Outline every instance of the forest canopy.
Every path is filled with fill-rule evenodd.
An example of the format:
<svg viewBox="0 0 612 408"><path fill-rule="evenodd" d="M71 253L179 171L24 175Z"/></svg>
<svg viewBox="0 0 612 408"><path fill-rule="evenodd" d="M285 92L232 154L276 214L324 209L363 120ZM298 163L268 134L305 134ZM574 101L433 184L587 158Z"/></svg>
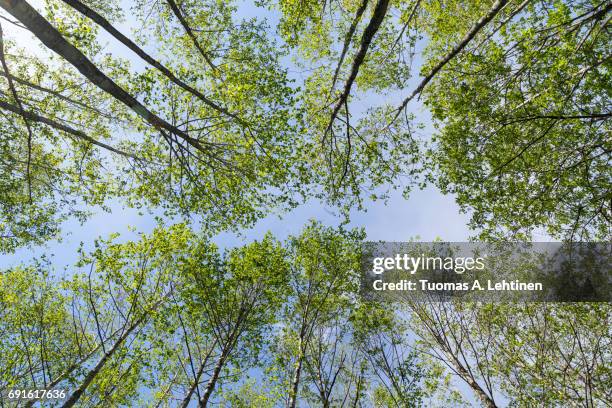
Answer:
<svg viewBox="0 0 612 408"><path fill-rule="evenodd" d="M78 263L62 273L45 257L0 269L0 406L14 406L2 391L9 389L67 390L65 399L46 402L60 406L142 406L321 407L520 406L607 406L612 403L609 303L524 304L418 303L407 301L397 305L364 301L359 295L359 252L366 233L346 226L355 210L366 210L368 201L386 200L398 189L407 197L416 189L434 188L451 197L468 216L473 238L488 241L530 241L538 232L553 240L609 242L612 213L611 117L611 1L594 0L131 0L0 0L0 255L39 246L64 236L66 221L84 222L93 214L124 206L145 212L160 223L154 231L128 242L113 234L81 249ZM248 244L219 250L212 239L221 232L245 230L272 213L282 214L310 201L325 204L344 217L345 224L336 228L313 221L284 241L269 235Z"/></svg>
<svg viewBox="0 0 612 408"><path fill-rule="evenodd" d="M324 200L347 212L367 199L384 199L392 189L434 185L455 196L462 209L471 214L471 226L480 237L526 239L535 228L561 239L606 239L610 233L610 65L609 1L559 1L258 1L260 16L248 15L232 2L105 2L3 0L3 28L30 32L37 46L25 46L2 36L2 188L1 207L2 251L57 236L62 219L87 216L91 209L117 199L131 206L163 209L169 215L198 215L209 231L248 226L272 210L287 210L310 198ZM414 113L418 99L430 111L435 132L422 132L424 124ZM130 55L126 59L104 50L110 38Z"/></svg>

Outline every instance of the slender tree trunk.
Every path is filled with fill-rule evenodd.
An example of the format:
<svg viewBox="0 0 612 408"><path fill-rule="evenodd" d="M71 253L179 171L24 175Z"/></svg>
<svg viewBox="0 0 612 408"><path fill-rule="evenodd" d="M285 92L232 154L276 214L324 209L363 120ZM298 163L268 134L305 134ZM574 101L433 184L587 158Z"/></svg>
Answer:
<svg viewBox="0 0 612 408"><path fill-rule="evenodd" d="M245 122L229 111L211 100L202 93L184 82L178 78L166 67L147 53L135 43L119 31L107 20L97 12L78 0L62 0L67 4L89 18L103 28L115 38L145 61L157 69L169 79L177 85L198 98L207 105L220 112L235 119L241 124L245 125Z"/></svg>
<svg viewBox="0 0 612 408"><path fill-rule="evenodd" d="M361 38L360 47L354 58L349 76L344 86L343 90L336 103L333 109L327 131L326 132L330 130L340 110L348 99L351 91L352 86L358 74L360 67L364 61L370 45L380 26L387 12L389 0L378 0L374 8L373 14Z"/></svg>
<svg viewBox="0 0 612 408"><path fill-rule="evenodd" d="M167 0L168 3L175 16L178 18L181 24L187 33L202 56L210 67L214 70L216 70L216 67L208 56L206 52L202 47L183 15L179 7L174 0Z"/></svg>
<svg viewBox="0 0 612 408"><path fill-rule="evenodd" d="M208 382L199 404L200 407L206 407L208 403L213 391L222 369L229 354L229 347L224 347L221 354L218 359L213 371L211 377Z"/></svg>
<svg viewBox="0 0 612 408"><path fill-rule="evenodd" d="M288 408L294 408L296 407L298 391L301 374L303 362L304 355L303 346L303 340L304 339L300 338L299 351L298 357L297 359L293 377L291 387L290 394L290 398L288 404Z"/></svg>
<svg viewBox="0 0 612 408"><path fill-rule="evenodd" d="M329 397L322 393L321 397L322 399L322 407L325 408L330 408Z"/></svg>
<svg viewBox="0 0 612 408"><path fill-rule="evenodd" d="M211 376L208 382L204 392L199 402L199 407L206 407L208 403L221 372L230 354L236 345L241 335L244 323L253 305L252 303L248 304L242 304L239 311L235 325L229 334L226 341L222 345L221 353L216 363Z"/></svg>
<svg viewBox="0 0 612 408"><path fill-rule="evenodd" d="M462 379L467 383L478 398L481 402L486 408L497 408L497 406L493 400L482 388L469 372L465 368L461 363L454 358L451 358L452 363Z"/></svg>
<svg viewBox="0 0 612 408"><path fill-rule="evenodd" d="M443 67L468 45L484 26L492 20L501 10L507 3L507 0L497 0L483 17L477 21L475 25L469 30L459 43L454 46L452 50L443 57L423 79L421 82L409 96L404 99L392 121L395 121L402 111L415 96L422 92L425 87Z"/></svg>
<svg viewBox="0 0 612 408"><path fill-rule="evenodd" d="M197 387L198 387L199 381L204 371L204 369L206 365L206 360L204 360L201 365L194 379L194 381L189 390L187 394L183 400L180 406L182 408L187 408L188 405Z"/></svg>
<svg viewBox="0 0 612 408"><path fill-rule="evenodd" d="M344 61L346 55L350 46L350 44L356 30L358 24L361 18L367 7L368 0L363 0L362 3L358 9L349 29L347 32L340 57L332 79L332 84L330 88L332 92L335 87L341 67Z"/></svg>
<svg viewBox="0 0 612 408"><path fill-rule="evenodd" d="M158 129L162 129L178 136L198 150L206 152L205 148L200 142L158 116L147 108L106 75L79 50L65 39L56 29L29 4L23 0L0 0L0 6L19 21L46 46L55 52L71 64L92 83L116 99L124 104L148 123Z"/></svg>
<svg viewBox="0 0 612 408"><path fill-rule="evenodd" d="M74 406L87 388L99 373L108 361L121 346L123 343L129 336L146 318L149 314L144 314L140 318L133 323L119 338L114 344L111 349L109 349L92 369L88 373L81 384L79 386L68 398L61 408L68 408Z"/></svg>
<svg viewBox="0 0 612 408"><path fill-rule="evenodd" d="M58 376L45 387L46 391L52 389L64 379L67 377L98 351L102 346L101 342L99 345L95 347L92 351L70 366L68 369ZM31 408L38 401L34 400L30 400L23 406L26 408Z"/></svg>

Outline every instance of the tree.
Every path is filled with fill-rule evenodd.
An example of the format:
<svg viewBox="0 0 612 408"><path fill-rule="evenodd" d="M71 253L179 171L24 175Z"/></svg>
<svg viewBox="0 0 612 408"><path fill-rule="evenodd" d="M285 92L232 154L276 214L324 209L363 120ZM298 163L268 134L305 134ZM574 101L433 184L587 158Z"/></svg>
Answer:
<svg viewBox="0 0 612 408"><path fill-rule="evenodd" d="M0 107L4 113L3 147L5 154L3 180L7 193L3 200L3 251L32 242L39 243L57 234L59 223L68 216L83 216L92 206L106 203L109 197L123 197L132 206L161 207L167 214L202 215L204 224L212 229L251 224L275 205L285 208L293 205L298 189L293 164L294 149L290 143L297 118L291 109L293 93L285 70L277 64L281 55L266 34L264 26L254 20L234 21L235 9L216 2L200 6L196 19L204 19L218 31L206 45L217 69L201 69L192 42L187 43L178 35L163 9L149 31L162 54L171 53L172 59L158 61L144 51L144 31L139 46L111 25L120 19L123 12L110 3L101 4L94 10L78 2L48 2L44 16L25 1L7 1L0 5L61 59L46 52L33 55L4 42L3 75L7 91ZM152 67L141 72L131 70L127 63L102 54L98 36L101 27L122 41ZM146 4L135 3L136 13L149 14Z"/></svg>
<svg viewBox="0 0 612 408"><path fill-rule="evenodd" d="M207 406L212 399L213 392L221 380L222 370L233 364L239 371L239 376L246 367L255 365L261 350L269 339L270 328L275 323L287 292L286 287L287 265L282 248L269 234L263 241L230 251L223 263L218 266L216 270L209 271L201 268L201 260L197 257L190 257L190 263L193 267L188 278L195 282L193 289L184 290L184 304L189 308L193 307L197 310L191 316L199 324L204 323L210 327L215 348L214 365L199 399L199 406ZM229 373L230 380L236 376Z"/></svg>
<svg viewBox="0 0 612 408"><path fill-rule="evenodd" d="M292 407L307 403L322 407L414 407L433 402L438 397L427 389L426 381L431 367L421 357L410 351L410 342L402 325L387 304L368 301L361 298L359 277L362 231L356 230L331 229L314 222L306 226L300 235L288 239L290 266L290 287L278 339L272 351L276 358L267 371L269 376L277 377L276 387L285 387L285 406Z"/></svg>
<svg viewBox="0 0 612 408"><path fill-rule="evenodd" d="M357 344L362 356L368 361L376 381L377 386L374 390L374 405L378 407L422 407L427 394L426 389L422 383L426 375L426 371L421 364L420 357L411 346L411 341L407 338L406 326L382 304L372 302L362 306L356 313L355 323L357 327L354 343Z"/></svg>
<svg viewBox="0 0 612 408"><path fill-rule="evenodd" d="M515 406L531 406L540 404L548 406L593 406L604 405L610 402L610 396L607 390L610 378L606 349L611 340L607 327L610 317L610 307L604 303L489 303L485 304L432 302L418 305L411 304L410 309L414 314L413 327L421 339L421 346L441 360L458 376L466 382L485 406L498 406L500 395L504 395Z"/></svg>
<svg viewBox="0 0 612 408"><path fill-rule="evenodd" d="M117 28L125 10L110 1L91 5L75 0L47 0L43 11L22 0L5 0L1 8L12 17L2 23L27 30L47 47L39 56L19 49L2 37L2 152L2 245L5 252L58 235L61 220L74 216L83 219L92 208L118 196L131 206L164 209L168 215L199 216L206 227L216 231L250 225L274 208L286 209L309 197L329 201L347 213L368 198L386 198L392 189L436 184L443 192L455 194L461 207L472 214L471 226L484 238L510 237L521 240L540 227L553 237L572 239L602 239L609 236L609 116L609 3L593 1L423 1L263 1L257 4L279 12L278 34L274 34L264 19L241 19L236 5L216 2L134 1L132 18L145 27L134 36ZM131 68L127 62L102 53L101 32L117 40L144 69ZM421 97L438 130L432 135L422 135L412 109ZM304 72L301 80L288 73L295 68ZM420 79L411 65L420 65Z"/></svg>
<svg viewBox="0 0 612 408"><path fill-rule="evenodd" d="M65 399L48 402L68 407L86 402L106 404L124 403L136 397L140 374L148 361L142 357L150 350L141 342L153 316L159 312L168 296L168 284L169 262L176 247L156 247L152 245L161 239L159 232L155 238L139 244L111 245L105 253L100 247L90 256L83 256L79 266L87 268L82 272L76 272L70 278L50 279L51 272L45 267L40 284L35 282L42 273L32 268L13 271L2 271L3 282L7 282L5 294L9 299L18 297L23 287L10 282L14 277L22 276L21 282L31 282L33 313L38 309L39 318L21 320L7 327L6 347L18 351L16 340L21 338L25 356L36 355L36 359L27 357L27 377L15 376L20 382L10 386L31 389L68 389ZM6 301L7 313L14 313L23 307L16 301ZM150 251L150 257L140 256L145 248ZM47 323L46 313L55 318ZM30 400L25 406L32 406L35 400ZM21 358L14 361L20 365ZM42 296L35 294L40 291Z"/></svg>
<svg viewBox="0 0 612 408"><path fill-rule="evenodd" d="M268 0L263 3L282 12L278 32L295 54L296 64L306 75L298 100L303 107L305 125L312 137L301 141L306 157L319 181L329 195L330 202L338 202L347 194L354 198L352 204L360 207L364 198L362 191L367 191L367 199L386 198L391 190L402 185L408 189L415 183L414 176L418 174L419 148L412 126L398 122L388 126L392 110L377 101L405 86L411 74L410 66L417 37L413 31L419 1L400 2L378 1L278 1Z"/></svg>
<svg viewBox="0 0 612 408"><path fill-rule="evenodd" d="M281 335L282 351L279 355L281 367L289 367L287 383L287 406L292 408L296 407L302 385L304 368L306 364L320 365L324 363L320 360L313 363L314 357L309 354L316 345L317 338L314 333L322 334L329 321L345 311L351 301L350 296L355 293L355 287L358 283L357 279L358 253L356 246L360 232L356 231L350 232L336 231L316 223L310 223L300 235L289 240L290 271L289 275L290 295L284 311L284 325ZM331 404L329 386L333 386L333 378L319 378L316 383L320 388L318 394L323 398L323 404ZM332 367L330 377L338 376L338 365L344 364L334 360L330 363ZM331 332L332 343L337 344L341 339L341 334ZM320 342L321 347L327 347ZM323 382L328 381L327 386Z"/></svg>
<svg viewBox="0 0 612 408"><path fill-rule="evenodd" d="M45 401L50 406L118 405L167 406L209 406L217 403L229 406L297 406L305 403L325 407L377 407L464 406L469 396L459 394L455 381L464 381L484 406L499 406L504 399L517 406L601 406L610 402L609 334L610 306L604 303L484 303L404 298L392 303L362 298L359 293L359 247L363 234L358 230L333 229L313 222L282 244L268 235L264 239L220 253L216 246L183 224L157 229L135 241L120 241L118 235L98 240L92 252L81 251L81 258L72 273L57 277L46 261L0 271L0 352L0 386L4 389L67 389L66 399ZM3 393L1 403L10 406L17 404ZM34 406L34 399L22 405Z"/></svg>
<svg viewBox="0 0 612 408"><path fill-rule="evenodd" d="M472 40L462 53L451 60L432 80L424 95L439 130L430 153L435 181L442 191L456 194L458 202L464 209L472 212L471 227L481 231L481 238L528 238L534 229L543 228L550 236L571 240L608 239L610 235L610 189L609 86L610 36L608 27L610 8L609 2L574 1L570 2L525 1L518 4L510 4ZM448 42L480 4L463 8L463 2L451 2L443 11L432 4L428 12L440 16L437 20L428 16L429 53L434 56L442 54Z"/></svg>
<svg viewBox="0 0 612 408"><path fill-rule="evenodd" d="M609 3L592 1L401 1L384 5L380 2L297 2L280 0L274 3L283 13L279 30L289 44L295 46L302 67L311 71L301 96L305 106L307 123L319 138L311 147L312 154L327 162L328 184L336 192L350 185L368 185L360 178L367 174L393 187L401 174L410 176L403 180L405 186L434 184L445 193L454 193L463 210L472 214L471 225L482 238L527 239L534 230L544 229L548 235L569 240L608 239L610 233L609 116ZM417 139L418 124L409 113L421 97L438 131ZM413 60L422 65L415 86L408 82ZM377 103L373 95L387 94L389 102ZM368 100L351 108L350 101ZM424 48L424 52L418 55L415 47ZM367 116L356 113L367 109ZM401 103L392 102L399 95Z"/></svg>
<svg viewBox="0 0 612 408"><path fill-rule="evenodd" d="M77 338L64 335L71 330L72 321L69 306L69 297L61 291L58 282L51 278L47 270L48 264L41 262L26 268L15 268L3 271L0 275L0 300L1 304L0 345L0 387L3 389L28 387L40 389L53 384L65 377L64 373L71 372L75 359L82 359L89 350L81 348ZM6 395L2 394L2 405L6 405Z"/></svg>
<svg viewBox="0 0 612 408"><path fill-rule="evenodd" d="M286 295L287 265L284 250L272 237L232 250L221 257L216 247L194 233L184 225L179 224L167 229L159 228L139 241L117 242L117 236L97 241L95 250L90 253L83 252L78 266L86 270L54 282L43 275L42 285L33 283L42 273L51 274L43 267L2 271L2 302L6 305L2 349L6 351L7 367L1 378L3 386L43 389L66 389L70 392L58 403L65 407L93 404L109 405L143 403L188 405L193 399L201 406L208 406L221 386L239 380L245 367L257 367L257 359L268 341ZM25 290L33 293L22 306L18 300ZM150 400L140 398L143 388L151 391Z"/></svg>
<svg viewBox="0 0 612 408"><path fill-rule="evenodd" d="M523 240L542 227L552 237L568 240L605 240L610 238L610 3L605 1L493 0L342 0L261 0L257 5L270 8L278 19L243 18L237 3L185 0L133 1L128 22L144 27L132 34L122 27L127 4L112 2L0 0L3 11L0 33L0 252L59 237L61 222L72 217L82 220L98 208L115 202L202 223L200 233L183 224L158 229L137 241L99 240L91 253L84 252L73 273L59 279L45 261L0 271L0 387L69 389L62 406L99 405L207 406L217 402L234 406L299 406L302 402L324 407L455 405L463 402L450 382L461 379L485 407L499 406L501 394L517 406L609 405L609 307L604 304L535 304L407 303L399 313L359 297L359 246L364 233L310 223L302 233L281 244L268 234L263 240L221 253L208 239L219 231L249 226L274 209L287 209L312 196L338 206L345 214L368 198L385 198L393 188L434 185L455 196L481 238ZM43 45L38 53L10 42L6 27L25 30ZM414 112L420 98L433 117L435 134L422 136ZM129 62L104 53L103 38L111 38L129 51Z"/></svg>

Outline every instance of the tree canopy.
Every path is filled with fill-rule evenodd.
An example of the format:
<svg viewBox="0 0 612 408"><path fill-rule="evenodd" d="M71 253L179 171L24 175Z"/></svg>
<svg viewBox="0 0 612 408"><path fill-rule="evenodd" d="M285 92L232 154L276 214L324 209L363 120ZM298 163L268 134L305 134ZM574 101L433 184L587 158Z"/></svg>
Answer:
<svg viewBox="0 0 612 408"><path fill-rule="evenodd" d="M122 241L116 236L97 240L93 251L81 251L79 263L70 275L58 275L46 260L0 271L0 389L66 389L66 398L45 400L45 406L166 406L297 407L310 405L324 407L394 407L467 406L479 400L486 407L512 406L531 407L542 402L547 406L598 406L610 403L610 305L606 303L499 303L414 301L408 298L395 302L360 297L359 267L362 231L329 228L313 221L300 234L280 243L268 234L262 240L221 252L216 246L183 224L158 229L136 241ZM15 402L2 393L0 403L11 407Z"/></svg>
<svg viewBox="0 0 612 408"><path fill-rule="evenodd" d="M59 273L45 256L10 268L0 265L0 406L11 406L4 389L68 390L64 399L46 402L60 406L120 406L343 407L502 406L610 406L610 304L560 304L384 303L362 299L359 289L360 245L366 238L364 232L312 222L283 242L269 234L258 241L221 251L212 241L219 232L248 228L270 213L283 213L311 199L333 207L348 222L352 210L367 208L368 200L386 200L394 190L434 187L453 198L469 216L473 237L487 241L532 239L535 232L563 241L609 241L612 212L610 29L612 2L596 0L259 0L252 2L208 0L0 0L0 255L63 237L63 223L122 205L148 212L160 222L152 233L128 242L113 234L81 249L77 265Z"/></svg>
<svg viewBox="0 0 612 408"><path fill-rule="evenodd" d="M287 209L313 196L348 210L368 199L384 198L393 188L433 185L456 196L461 207L472 215L472 227L484 237L526 238L535 229L543 229L551 236L569 239L600 239L609 237L610 210L609 65L609 2L588 1L470 1L257 1L262 17L248 16L233 2L183 2L167 1L123 3L48 0L36 5L23 0L5 0L3 26L32 35L41 48L24 47L2 36L2 230L4 251L57 235L60 221L73 216L84 218L91 209L117 198L131 206L161 209L170 215L198 216L211 231L247 226L274 209ZM421 102L431 114L436 131L424 135L422 116L413 114ZM109 39L127 51L129 58L119 57L104 47Z"/></svg>

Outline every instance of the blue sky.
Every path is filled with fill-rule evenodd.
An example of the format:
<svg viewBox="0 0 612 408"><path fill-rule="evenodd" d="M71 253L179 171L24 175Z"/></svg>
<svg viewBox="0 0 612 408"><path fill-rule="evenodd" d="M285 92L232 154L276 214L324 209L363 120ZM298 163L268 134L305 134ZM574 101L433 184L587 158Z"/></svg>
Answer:
<svg viewBox="0 0 612 408"><path fill-rule="evenodd" d="M366 212L353 212L349 226L365 228L369 240L402 241L418 237L423 241L428 241L438 238L449 241L465 241L469 235L467 227L467 216L460 214L453 197L440 194L436 189L430 188L423 191L415 191L408 200L403 199L399 193L393 194L386 205L382 202L369 202L366 206ZM5 267L28 261L31 257L46 254L53 257L54 263L58 269L71 265L76 259L76 251L82 241L86 247L91 247L95 237L108 235L115 232L121 233L124 239L135 238L138 232L148 233L157 225L152 215L139 215L138 211L116 204L111 207L111 213L98 212L83 224L73 220L64 223L62 242L50 242L45 246L19 249L15 254L0 255L0 264ZM316 219L327 225L338 225L341 221L341 217L334 215L334 211L318 202L310 201L284 215L273 214L259 221L253 228L243 231L239 234L228 232L219 234L214 240L221 247L233 247L262 237L267 231L271 231L279 240L293 234L297 234L310 219Z"/></svg>

